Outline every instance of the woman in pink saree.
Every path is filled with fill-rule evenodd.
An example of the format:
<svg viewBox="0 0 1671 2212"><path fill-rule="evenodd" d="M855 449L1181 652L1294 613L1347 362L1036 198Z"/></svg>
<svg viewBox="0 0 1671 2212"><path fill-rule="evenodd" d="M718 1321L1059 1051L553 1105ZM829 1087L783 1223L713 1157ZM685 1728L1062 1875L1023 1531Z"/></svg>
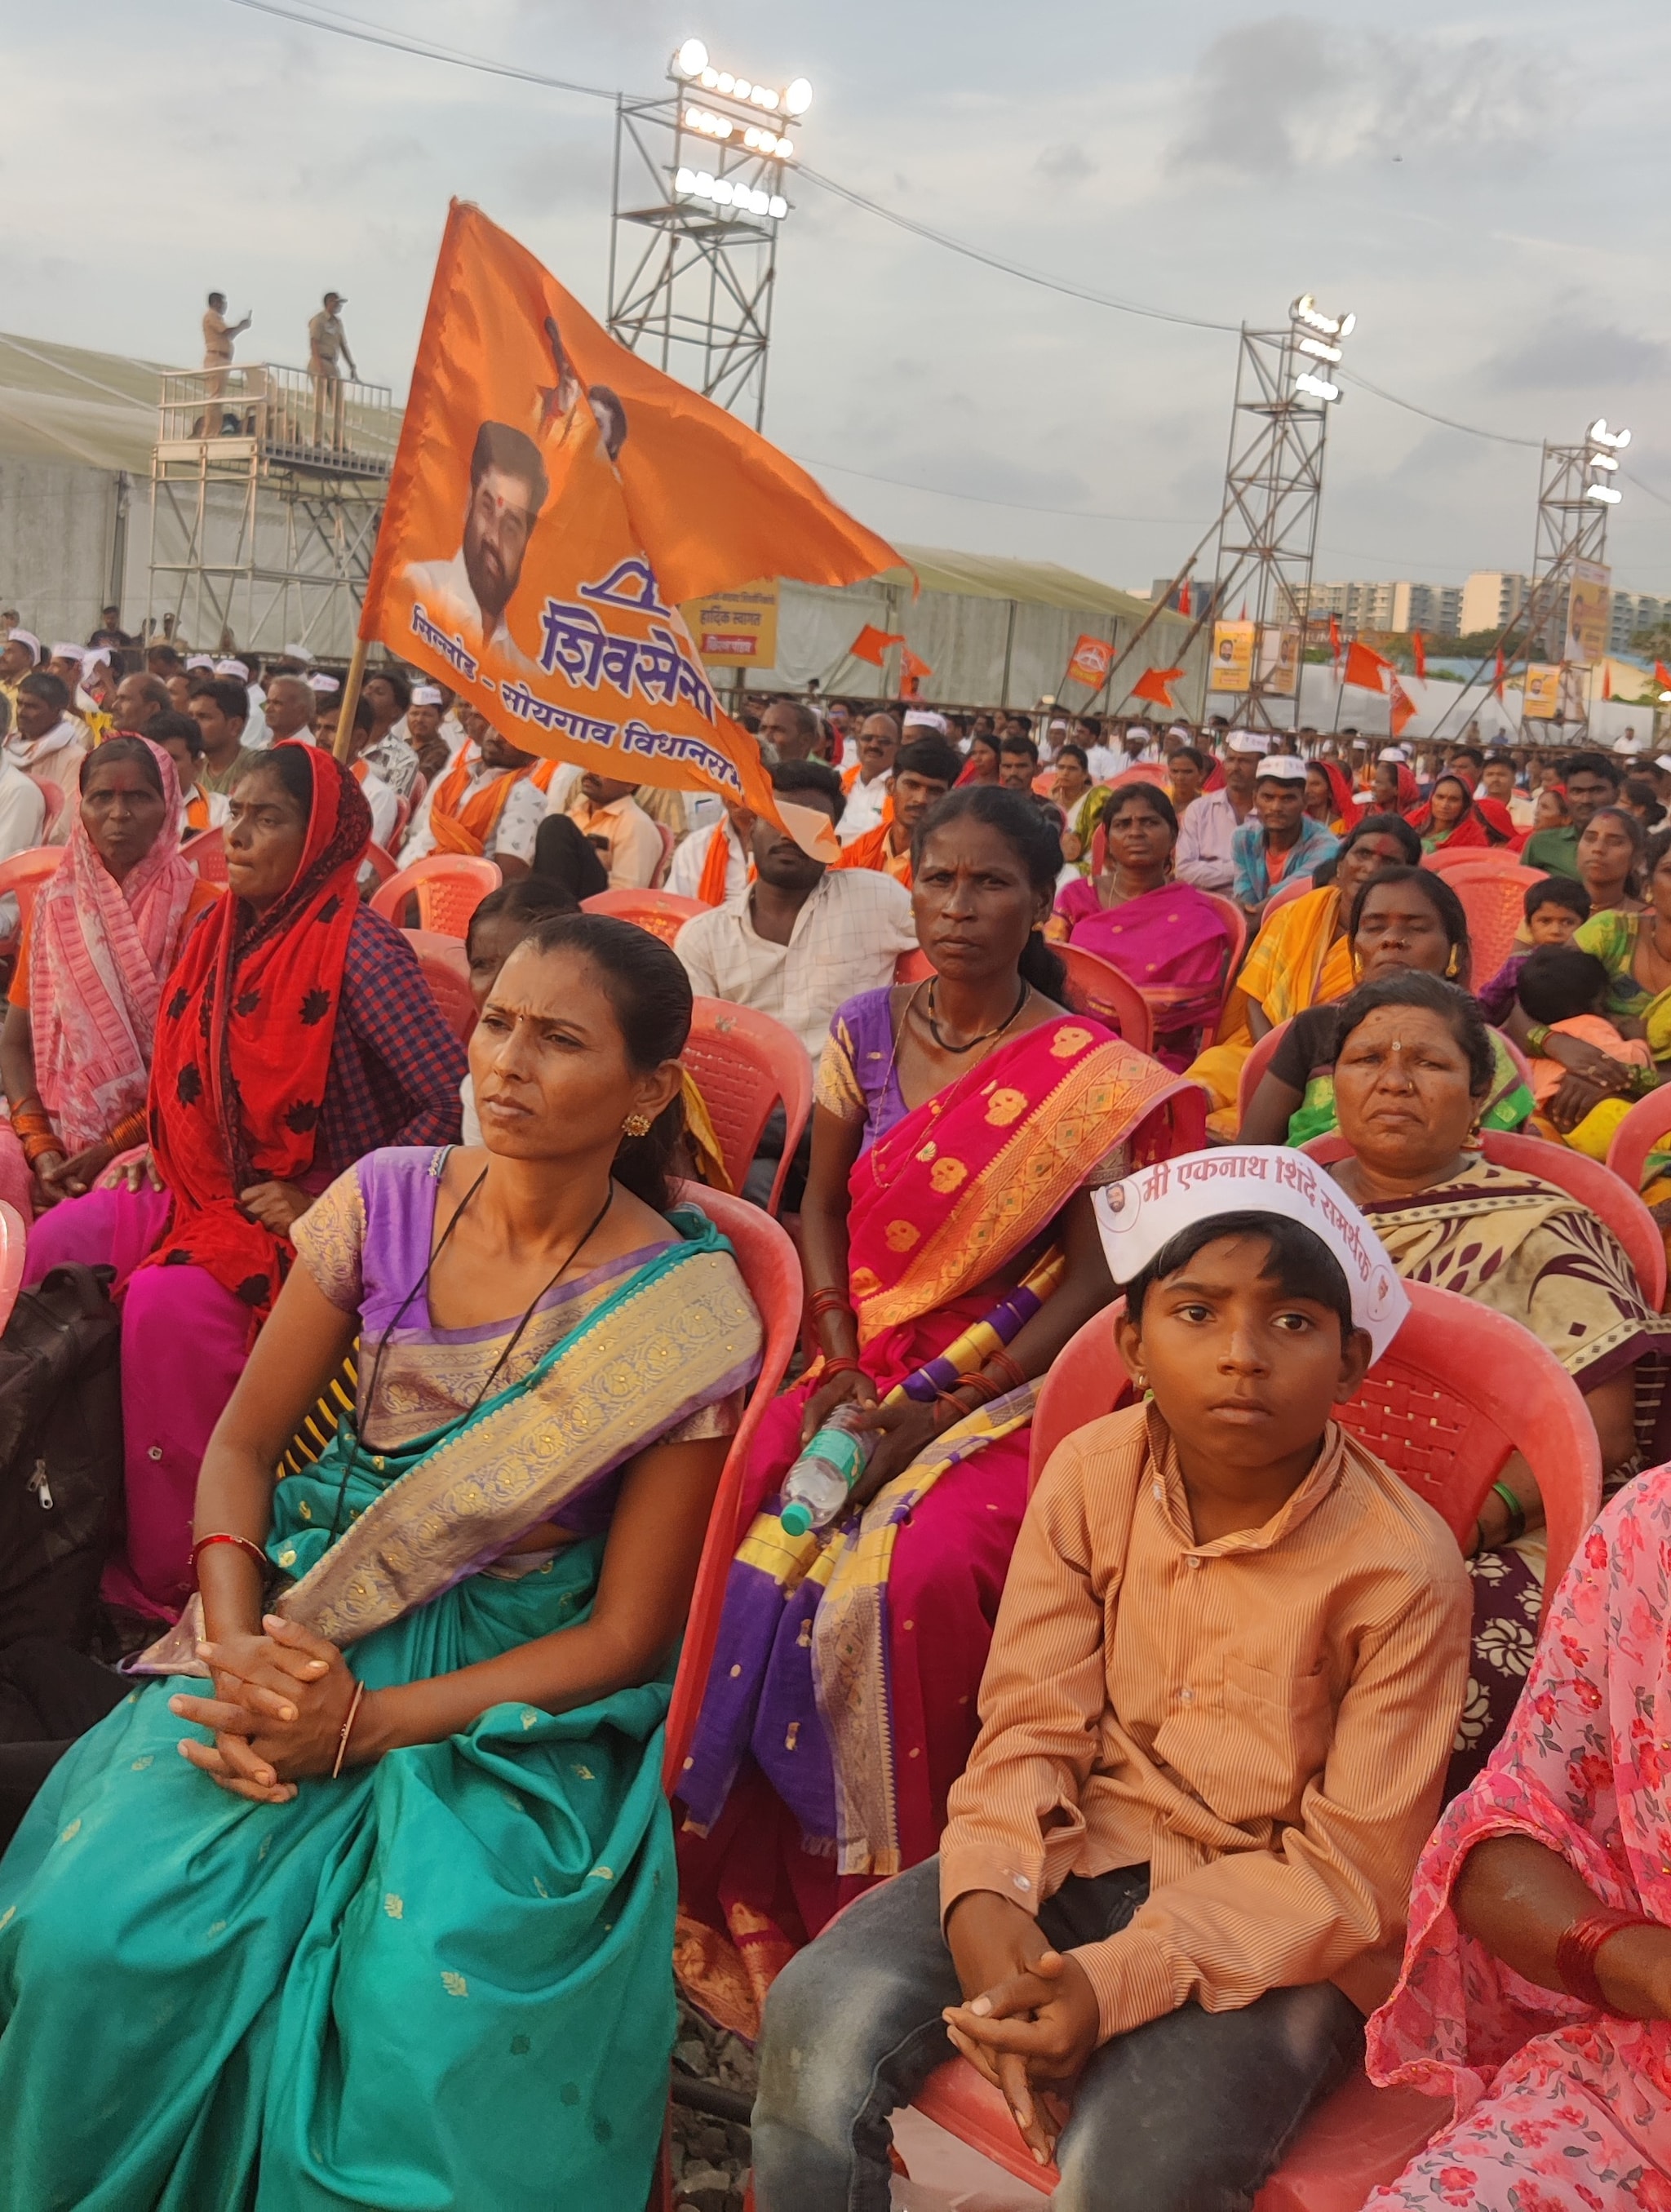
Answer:
<svg viewBox="0 0 1671 2212"><path fill-rule="evenodd" d="M1401 1982L1367 2031L1370 2075L1453 2100L1455 2118L1364 2212L1420 2212L1447 2206L1481 2212L1671 2212L1671 1467L1659 1467L1624 1489L1594 1526L1553 1599L1537 1656L1507 1735L1486 1769L1446 1812L1418 1868Z"/></svg>
<svg viewBox="0 0 1671 2212"><path fill-rule="evenodd" d="M1230 938L1224 918L1212 900L1194 886L1172 878L1172 859L1178 832L1177 817L1166 793L1153 786L1133 784L1117 788L1104 811L1097 845L1106 855L1097 873L1069 884L1057 897L1049 934L1109 961L1142 991L1154 1017L1156 1058L1180 1073L1191 1063L1218 1011Z"/></svg>
<svg viewBox="0 0 1671 2212"><path fill-rule="evenodd" d="M924 983L863 994L838 1010L819 1072L803 1243L818 1362L761 1426L744 1504L754 1518L736 1559L701 1721L682 1786L680 1978L706 2011L745 2034L756 2032L760 2002L781 1965L860 1889L931 1855L978 1725L975 1697L1026 1493L1029 1431L1036 1386L1066 1339L1112 1296L1091 1211L1091 1186L1201 1141L1204 1096L1058 1001L1060 969L1040 937L1060 866L1054 833L1024 796L977 787L951 794L923 819L914 844L914 902L919 938L937 973ZM842 1516L804 1537L786 1534L775 1507L783 1477L805 1440L836 1405L868 1407L877 1446Z"/></svg>

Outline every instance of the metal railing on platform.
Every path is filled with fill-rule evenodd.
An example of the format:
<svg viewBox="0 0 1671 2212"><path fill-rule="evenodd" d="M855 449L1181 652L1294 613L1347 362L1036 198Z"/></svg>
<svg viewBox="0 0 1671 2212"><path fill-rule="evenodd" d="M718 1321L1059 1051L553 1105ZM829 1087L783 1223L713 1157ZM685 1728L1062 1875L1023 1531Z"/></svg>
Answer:
<svg viewBox="0 0 1671 2212"><path fill-rule="evenodd" d="M370 477L387 475L398 441L400 419L389 388L272 364L163 373L161 381L158 451L164 459L196 459L208 447L208 459L245 460L253 449L259 459L279 466Z"/></svg>

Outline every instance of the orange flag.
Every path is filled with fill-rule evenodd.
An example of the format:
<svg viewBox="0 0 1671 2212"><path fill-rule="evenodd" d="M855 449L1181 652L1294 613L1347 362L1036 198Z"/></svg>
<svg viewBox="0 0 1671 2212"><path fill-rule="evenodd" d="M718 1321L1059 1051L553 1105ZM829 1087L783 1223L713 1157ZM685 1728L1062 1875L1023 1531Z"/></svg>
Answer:
<svg viewBox="0 0 1671 2212"><path fill-rule="evenodd" d="M1179 587L1177 596L1177 613L1187 617L1192 615L1192 595L1190 581L1186 574Z"/></svg>
<svg viewBox="0 0 1671 2212"><path fill-rule="evenodd" d="M1500 701L1503 697L1505 672L1504 654L1500 647L1496 649L1492 690Z"/></svg>
<svg viewBox="0 0 1671 2212"><path fill-rule="evenodd" d="M1366 645L1354 640L1347 646L1344 677L1345 683L1356 687L1381 691L1385 691L1384 676L1391 673L1392 665L1385 657Z"/></svg>
<svg viewBox="0 0 1671 2212"><path fill-rule="evenodd" d="M1392 735L1396 739L1418 710L1414 702L1401 684L1396 674L1392 673L1388 680L1389 716Z"/></svg>
<svg viewBox="0 0 1671 2212"><path fill-rule="evenodd" d="M933 674L933 665L913 653L908 646L902 649L901 689L905 696L917 696L922 680Z"/></svg>
<svg viewBox="0 0 1671 2212"><path fill-rule="evenodd" d="M1662 690L1671 690L1671 670L1668 670L1664 662L1656 659L1655 665L1655 677Z"/></svg>
<svg viewBox="0 0 1671 2212"><path fill-rule="evenodd" d="M1337 619L1332 613L1329 617L1328 627L1332 664L1338 668L1343 650L1342 639Z"/></svg>
<svg viewBox="0 0 1671 2212"><path fill-rule="evenodd" d="M903 633L888 633L867 623L862 629L848 649L849 656L880 667L883 664L887 650L895 644L904 645Z"/></svg>
<svg viewBox="0 0 1671 2212"><path fill-rule="evenodd" d="M1602 698L1604 702L1611 701L1612 696L1610 671L1609 665L1604 662L1602 667Z"/></svg>
<svg viewBox="0 0 1671 2212"><path fill-rule="evenodd" d="M1132 687L1132 696L1158 704L1170 712L1176 708L1169 687L1183 675L1182 667L1159 669L1146 668Z"/></svg>
<svg viewBox="0 0 1671 2212"><path fill-rule="evenodd" d="M1076 641L1066 673L1070 678L1093 690L1099 689L1106 678L1114 658L1114 647L1111 643L1090 634L1081 634Z"/></svg>
<svg viewBox="0 0 1671 2212"><path fill-rule="evenodd" d="M517 746L634 782L714 792L781 820L756 743L722 712L678 609L682 603L770 575L839 586L898 563L893 550L832 503L808 475L739 421L617 344L532 255L471 204L453 202L441 246L359 629L459 691Z"/></svg>
<svg viewBox="0 0 1671 2212"><path fill-rule="evenodd" d="M1423 633L1418 629L1411 632L1411 639L1414 672L1419 680L1425 681L1427 672L1425 639Z"/></svg>

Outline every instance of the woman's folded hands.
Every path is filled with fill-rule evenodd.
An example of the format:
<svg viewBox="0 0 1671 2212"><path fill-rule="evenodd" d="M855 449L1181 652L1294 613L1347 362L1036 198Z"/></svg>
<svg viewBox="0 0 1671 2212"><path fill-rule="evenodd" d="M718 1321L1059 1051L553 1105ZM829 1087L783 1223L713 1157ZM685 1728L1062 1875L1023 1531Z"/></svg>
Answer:
<svg viewBox="0 0 1671 2212"><path fill-rule="evenodd" d="M353 1706L357 1685L338 1648L305 1628L269 1613L259 1632L235 1634L197 1644L197 1653L211 1670L216 1692L212 1697L178 1692L169 1701L172 1712L214 1732L212 1745L188 1736L179 1744L182 1755L230 1793L257 1802L283 1803L294 1796L299 1779L331 1775L337 1763L343 1729Z"/></svg>

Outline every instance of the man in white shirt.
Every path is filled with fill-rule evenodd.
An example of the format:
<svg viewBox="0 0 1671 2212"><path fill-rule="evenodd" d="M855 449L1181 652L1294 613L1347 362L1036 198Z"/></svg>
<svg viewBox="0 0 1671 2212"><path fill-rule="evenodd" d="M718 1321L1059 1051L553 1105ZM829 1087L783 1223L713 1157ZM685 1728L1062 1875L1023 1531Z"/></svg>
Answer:
<svg viewBox="0 0 1671 2212"><path fill-rule="evenodd" d="M680 929L674 945L698 994L755 1007L795 1033L814 1061L821 1054L833 1013L849 996L890 983L897 957L917 948L910 894L886 873L867 870L833 870L806 854L776 827L762 819L753 832L754 884L724 907L690 919ZM822 807L835 822L842 803L838 777L823 763L782 763L770 771L775 792L798 805Z"/></svg>
<svg viewBox="0 0 1671 2212"><path fill-rule="evenodd" d="M671 893L688 898L703 898L708 904L724 904L741 896L748 887L752 836L757 818L750 809L726 799L720 822L688 836L677 848L665 888ZM724 883L717 901L705 898L704 885L715 839L722 841L726 855Z"/></svg>
<svg viewBox="0 0 1671 2212"><path fill-rule="evenodd" d="M635 802L636 784L586 772L581 776L579 792L566 811L602 858L611 889L642 889L651 887L661 866L665 848L659 828Z"/></svg>
<svg viewBox="0 0 1671 2212"><path fill-rule="evenodd" d="M8 860L22 852L38 848L43 844L46 799L39 786L31 775L0 752L0 860ZM16 899L8 894L0 899L0 930L15 933L19 920ZM0 741L9 731L9 705L0 696Z"/></svg>
<svg viewBox="0 0 1671 2212"><path fill-rule="evenodd" d="M270 744L310 736L316 724L318 696L307 679L288 672L270 678L264 702L264 715Z"/></svg>
<svg viewBox="0 0 1671 2212"><path fill-rule="evenodd" d="M437 811L451 817L481 855L496 860L507 881L529 872L546 803L544 782L534 780L540 762L513 746L473 708L465 709L471 741L446 775L430 785L398 855L404 866L438 848L433 822ZM507 774L513 772L495 807L490 799L477 809L470 804ZM447 850L471 849L453 842Z"/></svg>
<svg viewBox="0 0 1671 2212"><path fill-rule="evenodd" d="M892 714L880 710L867 716L860 726L857 739L858 759L854 769L842 779L847 800L838 826L838 837L844 845L878 827L884 817L890 786L890 780L900 744L900 727Z"/></svg>
<svg viewBox="0 0 1671 2212"><path fill-rule="evenodd" d="M66 844L78 815L80 769L88 750L87 726L70 712L70 690L59 678L43 671L27 676L18 688L15 724L4 742L4 756L39 786L56 785L63 794L57 818L37 842L45 844Z"/></svg>
<svg viewBox="0 0 1671 2212"><path fill-rule="evenodd" d="M1093 781L1098 782L1111 781L1124 764L1124 753L1103 739L1103 723L1096 716L1080 717L1079 727L1086 754L1088 770Z"/></svg>
<svg viewBox="0 0 1671 2212"><path fill-rule="evenodd" d="M1260 762L1270 750L1271 738L1267 732L1232 730L1227 736L1223 762L1225 787L1222 791L1205 793L1192 803L1184 817L1177 844L1175 874L1202 890L1232 896L1235 876L1232 846L1235 831L1253 812L1255 783Z"/></svg>
<svg viewBox="0 0 1671 2212"><path fill-rule="evenodd" d="M849 996L890 983L899 955L917 948L910 894L891 875L867 869L832 869L811 857L768 821L759 820L751 838L756 881L724 906L689 920L673 945L697 994L749 1006L770 1017L796 1035L815 1063L821 1054L834 1012ZM823 763L793 760L771 768L772 787L786 801L822 808L836 822L843 804L839 776ZM769 1119L742 1194L763 1205L782 1153L785 1128L781 1108ZM786 1182L782 1203L792 1209L798 1205L810 1158L810 1123Z"/></svg>

